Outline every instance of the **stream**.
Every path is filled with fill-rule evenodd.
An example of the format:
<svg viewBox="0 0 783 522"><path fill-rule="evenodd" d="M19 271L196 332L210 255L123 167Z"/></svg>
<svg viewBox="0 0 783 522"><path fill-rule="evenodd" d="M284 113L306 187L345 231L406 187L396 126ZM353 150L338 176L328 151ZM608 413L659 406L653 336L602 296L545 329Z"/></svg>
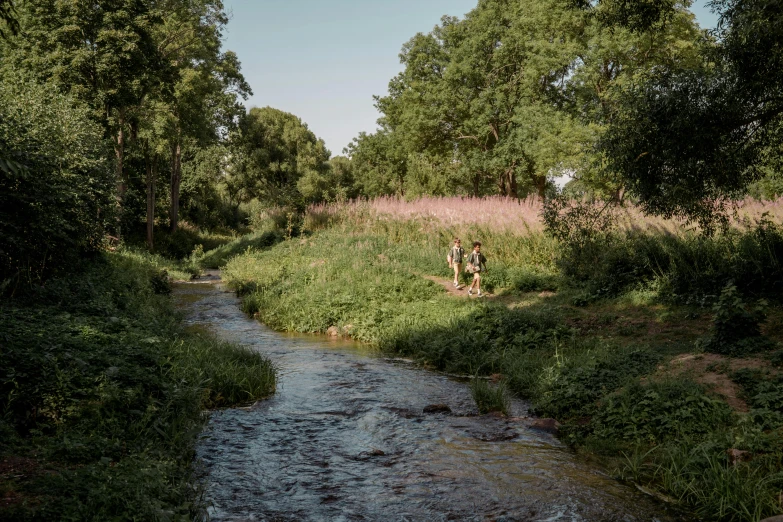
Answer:
<svg viewBox="0 0 783 522"><path fill-rule="evenodd" d="M277 333L242 313L236 296L218 283L219 275L213 271L201 284L176 284L175 297L189 324L203 325L221 338L244 344L268 356L280 370L276 395L249 407L213 411L196 450L206 476L206 496L212 521L289 521L312 520L347 521L489 520L500 521L663 521L684 520L659 503L631 487L619 483L572 452L550 434L530 429L526 402L514 401L510 418L478 414L466 383L416 366L409 361L387 358L362 344L316 336ZM452 413L423 414L423 409L430 404L447 404Z"/></svg>

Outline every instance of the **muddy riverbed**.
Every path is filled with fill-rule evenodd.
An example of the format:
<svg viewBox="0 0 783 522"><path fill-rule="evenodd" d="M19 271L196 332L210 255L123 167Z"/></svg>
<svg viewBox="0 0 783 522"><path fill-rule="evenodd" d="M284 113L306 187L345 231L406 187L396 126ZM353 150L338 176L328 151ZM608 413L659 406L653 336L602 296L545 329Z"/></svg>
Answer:
<svg viewBox="0 0 783 522"><path fill-rule="evenodd" d="M358 343L274 332L241 312L235 295L216 283L176 285L175 294L190 324L201 324L221 337L244 344L267 355L280 368L276 395L251 407L214 411L196 452L206 475L206 496L212 521L376 520L619 521L662 521L683 520L658 502L619 482L581 460L551 435L530 429L525 402L514 401L511 419L478 415L466 384L403 361L385 358ZM430 404L447 404L452 413L424 414L423 409Z"/></svg>

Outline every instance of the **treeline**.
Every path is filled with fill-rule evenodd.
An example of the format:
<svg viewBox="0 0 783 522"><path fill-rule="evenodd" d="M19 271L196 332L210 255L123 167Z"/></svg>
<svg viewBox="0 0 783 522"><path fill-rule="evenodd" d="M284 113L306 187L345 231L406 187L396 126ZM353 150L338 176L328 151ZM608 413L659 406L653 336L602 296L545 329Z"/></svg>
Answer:
<svg viewBox="0 0 783 522"><path fill-rule="evenodd" d="M4 2L5 30L0 45L0 158L1 225L0 264L2 280L21 276L37 279L71 260L73 255L95 249L106 235L133 237L146 220L148 242L152 245L152 226L158 219L174 232L182 215L216 223L225 219L214 184L184 184L187 169L196 171L214 157L245 108L238 101L250 93L234 53L221 50L221 35L227 20L221 1L189 0L92 2L47 0L40 2Z"/></svg>
<svg viewBox="0 0 783 522"><path fill-rule="evenodd" d="M381 116L377 132L361 134L336 158L299 117L269 107L246 110L242 103L251 93L235 54L221 48L221 37L228 20L220 0L2 1L0 7L0 279L37 278L68 263L69 255L94 250L108 237L155 247L156 234L176 234L182 221L203 229L240 229L247 223L247 205L285 207L295 212L314 202L376 196L462 195L553 196L556 176L571 176L565 195L622 201L630 198L648 212L710 223L730 201L748 194L772 198L783 193L780 160L783 60L780 12L775 1L719 0L712 4L722 17L717 29L704 32L696 24L687 0L651 2L556 0L482 0L462 19L446 17L429 34L417 34L401 48L402 72L390 81L388 94L375 98Z"/></svg>
<svg viewBox="0 0 783 522"><path fill-rule="evenodd" d="M267 107L247 110L242 103L251 93L235 53L222 48L221 40L228 18L221 0L182 0L56 1L28 2L1 0L0 11L0 282L39 281L83 256L115 242L144 244L153 251L157 239L166 254L187 255L193 243L182 240L181 222L206 230L244 228L247 215L241 205L253 201L299 209L312 202L356 196L345 158L330 159L330 152L297 116Z"/></svg>
<svg viewBox="0 0 783 522"><path fill-rule="evenodd" d="M359 135L348 148L356 182L362 194L437 195L552 195L554 177L566 175L572 178L564 190L568 196L588 196L621 201L629 196L648 212L708 222L719 214L728 200L749 194L771 198L783 193L780 161L782 38L780 2L721 0L710 3L720 16L719 26L710 32L700 29L688 9L690 1L667 0L651 2L556 0L482 0L463 20L447 17L429 34L418 34L403 46L400 56L405 69L390 82L388 95L376 97L376 106L382 115L378 132Z"/></svg>

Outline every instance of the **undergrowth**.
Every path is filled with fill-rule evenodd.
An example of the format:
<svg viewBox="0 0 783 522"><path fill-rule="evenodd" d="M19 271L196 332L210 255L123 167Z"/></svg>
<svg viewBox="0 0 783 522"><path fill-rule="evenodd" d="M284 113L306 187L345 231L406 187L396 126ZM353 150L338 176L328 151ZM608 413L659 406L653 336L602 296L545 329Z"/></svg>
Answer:
<svg viewBox="0 0 783 522"><path fill-rule="evenodd" d="M57 279L3 302L0 308L0 498L0 520L189 520L203 515L199 484L192 474L193 446L205 420L203 409L248 402L267 396L274 391L275 373L268 360L246 349L218 341L205 333L185 333L168 297L169 287L161 266L155 266L145 254L110 254L77 269L69 278Z"/></svg>

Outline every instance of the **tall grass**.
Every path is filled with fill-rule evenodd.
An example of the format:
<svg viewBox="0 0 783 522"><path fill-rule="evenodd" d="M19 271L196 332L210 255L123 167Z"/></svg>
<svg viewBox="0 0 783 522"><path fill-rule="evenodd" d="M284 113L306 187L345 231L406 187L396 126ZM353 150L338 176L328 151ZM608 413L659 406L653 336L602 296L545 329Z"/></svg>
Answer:
<svg viewBox="0 0 783 522"><path fill-rule="evenodd" d="M522 235L543 230L541 218L542 204L540 200L532 197L524 200L496 196L483 198L467 197L424 197L410 200L394 197L383 197L370 200L357 200L346 203L325 203L311 206L307 209L304 219L304 229L312 231L322 230L340 224L356 229L366 226L368 222L379 220L433 222L442 227L458 229L465 225L500 232L509 232ZM646 231L657 233L678 234L692 229L692 227L680 221L647 216L631 203L613 210L621 229L631 231ZM730 221L734 227L739 229L766 216L777 223L783 222L783 198L771 201L760 201L750 198L736 203L732 210Z"/></svg>
<svg viewBox="0 0 783 522"><path fill-rule="evenodd" d="M488 381L478 378L471 379L470 387L471 393L480 413L483 414L494 412L499 412L505 415L509 415L510 400L506 388L505 383L502 382L496 385L491 385Z"/></svg>

